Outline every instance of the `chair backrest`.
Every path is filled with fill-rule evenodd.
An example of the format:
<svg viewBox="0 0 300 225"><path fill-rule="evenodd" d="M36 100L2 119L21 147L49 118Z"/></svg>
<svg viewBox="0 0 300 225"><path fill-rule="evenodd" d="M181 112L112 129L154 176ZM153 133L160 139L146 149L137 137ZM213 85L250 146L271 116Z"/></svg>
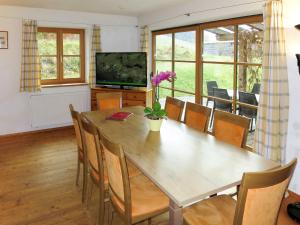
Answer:
<svg viewBox="0 0 300 225"><path fill-rule="evenodd" d="M165 109L167 113L168 118L178 121L181 121L182 113L184 108L185 102L178 99L167 96L166 99L165 105Z"/></svg>
<svg viewBox="0 0 300 225"><path fill-rule="evenodd" d="M254 94L259 94L260 92L260 88L261 84L259 83L255 83L253 86L252 91L250 91Z"/></svg>
<svg viewBox="0 0 300 225"><path fill-rule="evenodd" d="M246 145L247 138L250 121L248 118L237 115L230 113L218 110L215 110L214 114L214 118L213 127L212 133L217 139L236 146L239 147L245 147Z"/></svg>
<svg viewBox="0 0 300 225"><path fill-rule="evenodd" d="M218 85L216 81L206 81L207 86L207 90L208 96L213 96L213 88L218 88Z"/></svg>
<svg viewBox="0 0 300 225"><path fill-rule="evenodd" d="M111 92L107 93L98 93L96 94L97 104L98 110L115 109L121 109L122 107L122 93L118 92Z"/></svg>
<svg viewBox="0 0 300 225"><path fill-rule="evenodd" d="M241 91L239 91L239 102L245 103L250 105L257 106L258 104L255 94ZM247 106L240 105L239 108L239 114L242 115L246 116L251 118L256 117L257 113L257 109L253 108L245 107Z"/></svg>
<svg viewBox="0 0 300 225"><path fill-rule="evenodd" d="M185 124L200 131L205 132L206 132L208 128L209 120L211 112L211 109L207 107L201 105L188 102L186 104L185 115L184 120Z"/></svg>
<svg viewBox="0 0 300 225"><path fill-rule="evenodd" d="M129 178L127 165L125 155L122 146L111 141L104 135L100 134L101 144L102 149L104 153L107 166L109 185L111 201L116 207L125 212L125 218L127 222L126 224L130 224L131 218L131 194Z"/></svg>
<svg viewBox="0 0 300 225"><path fill-rule="evenodd" d="M220 99L218 99L214 99L214 107L215 109L219 109L225 111L232 112L232 103L220 100L218 100L221 99L230 100L231 100L231 98L228 93L227 89L217 88L213 88L213 96L218 98Z"/></svg>
<svg viewBox="0 0 300 225"><path fill-rule="evenodd" d="M101 151L100 142L100 136L98 131L96 127L86 119L82 116L81 117L82 128L83 138L84 148L86 149L87 155L87 162L91 171L92 169L99 177L99 181L104 191L104 163L103 156Z"/></svg>
<svg viewBox="0 0 300 225"><path fill-rule="evenodd" d="M73 105L71 104L70 103L69 108L71 113L72 121L73 119L73 124L75 131L76 138L77 144L78 147L80 151L83 151L83 147L82 134L82 125L80 120L80 116L79 112L75 111Z"/></svg>
<svg viewBox="0 0 300 225"><path fill-rule="evenodd" d="M278 215L281 203L293 173L297 160L295 159L287 165L278 169L270 171L264 172L250 173L246 173L243 175L242 184L241 184L236 207L234 221L233 225L276 225L277 223Z"/></svg>

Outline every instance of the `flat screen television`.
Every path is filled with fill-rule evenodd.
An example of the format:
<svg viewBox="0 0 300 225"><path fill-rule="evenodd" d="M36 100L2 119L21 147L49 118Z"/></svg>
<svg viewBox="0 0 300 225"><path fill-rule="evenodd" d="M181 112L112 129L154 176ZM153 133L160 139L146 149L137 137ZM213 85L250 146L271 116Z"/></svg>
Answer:
<svg viewBox="0 0 300 225"><path fill-rule="evenodd" d="M142 52L122 52L120 53L96 53L96 84L104 86L107 85L116 85L121 87L126 86L147 87L147 57L146 53Z"/></svg>

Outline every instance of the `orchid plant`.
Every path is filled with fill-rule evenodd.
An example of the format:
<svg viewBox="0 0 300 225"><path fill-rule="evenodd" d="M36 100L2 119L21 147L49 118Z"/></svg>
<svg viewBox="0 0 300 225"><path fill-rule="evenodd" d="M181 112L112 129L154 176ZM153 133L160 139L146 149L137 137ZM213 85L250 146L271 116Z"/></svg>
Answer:
<svg viewBox="0 0 300 225"><path fill-rule="evenodd" d="M166 72L161 72L157 74L154 74L151 80L155 95L155 100L152 108L148 107L145 108L144 112L146 117L153 120L158 120L164 118L166 118L167 114L167 113L163 108L162 110L161 105L159 101L159 84L164 81L172 82L172 80L176 79L176 74L175 72L165 71Z"/></svg>

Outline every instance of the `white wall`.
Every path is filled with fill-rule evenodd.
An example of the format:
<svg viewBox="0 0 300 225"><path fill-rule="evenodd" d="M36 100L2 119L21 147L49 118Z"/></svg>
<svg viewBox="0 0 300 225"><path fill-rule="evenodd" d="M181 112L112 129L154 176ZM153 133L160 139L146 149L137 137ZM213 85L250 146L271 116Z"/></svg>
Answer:
<svg viewBox="0 0 300 225"><path fill-rule="evenodd" d="M100 24L102 29L101 36L102 47L103 51L138 51L137 18L133 17L110 15L62 11L56 10L34 9L29 8L0 6L0 31L8 31L9 35L9 49L6 50L0 49L0 135L61 126L70 124L70 118L68 108L68 103L73 103L76 108L81 111L86 111L90 109L90 91L88 86L65 87L51 88L43 88L41 93L32 94L19 92L21 64L21 46L22 18L29 19L37 19L40 26L45 26L78 28L82 28L86 30L86 76L88 76L89 47L89 43L91 31L91 24Z"/></svg>
<svg viewBox="0 0 300 225"><path fill-rule="evenodd" d="M285 18L285 24L287 55L288 71L289 81L290 99L289 122L288 134L287 145L287 159L288 161L295 157L299 158L298 159L298 165L295 171L293 179L291 186L292 190L300 194L300 115L300 87L300 75L298 71L297 62L295 55L296 53L300 54L300 31L295 29L295 25L300 23L300 18L299 14L300 2L299 0L284 0Z"/></svg>

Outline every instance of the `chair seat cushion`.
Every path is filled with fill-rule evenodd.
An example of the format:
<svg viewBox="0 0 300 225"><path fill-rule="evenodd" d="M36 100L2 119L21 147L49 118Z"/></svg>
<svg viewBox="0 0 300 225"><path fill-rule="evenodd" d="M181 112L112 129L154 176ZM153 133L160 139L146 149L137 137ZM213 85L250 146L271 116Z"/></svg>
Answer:
<svg viewBox="0 0 300 225"><path fill-rule="evenodd" d="M131 194L132 206L132 223L136 223L155 216L168 211L169 201L168 197L163 193L159 189L159 188L146 177L143 175L138 175L130 179ZM112 194L111 197L113 202L117 209L123 214L125 213L125 208L123 202L119 200L116 196Z"/></svg>
<svg viewBox="0 0 300 225"><path fill-rule="evenodd" d="M193 225L233 225L234 216L235 212L236 202L234 199L229 196L225 195L222 195L214 197L202 201L187 208L183 209L184 224Z"/></svg>

